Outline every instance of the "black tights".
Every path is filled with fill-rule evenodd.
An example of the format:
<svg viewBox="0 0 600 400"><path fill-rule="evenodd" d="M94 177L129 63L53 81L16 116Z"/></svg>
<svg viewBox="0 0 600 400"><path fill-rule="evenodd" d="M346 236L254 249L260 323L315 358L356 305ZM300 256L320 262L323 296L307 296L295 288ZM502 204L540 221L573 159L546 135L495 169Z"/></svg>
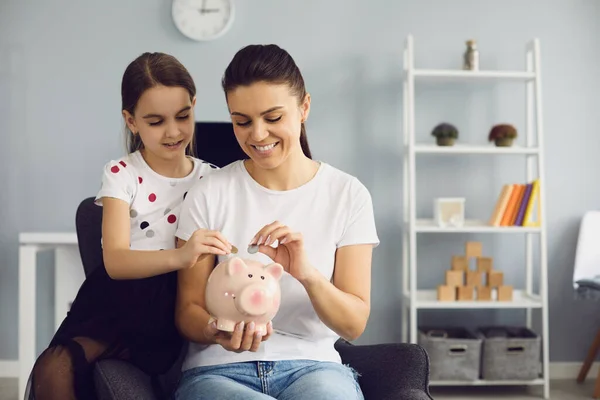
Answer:
<svg viewBox="0 0 600 400"><path fill-rule="evenodd" d="M51 400L58 399L69 400L73 399L80 400L92 400L96 398L93 380L93 366L96 361L108 358L127 360L127 350L109 349L107 345L86 337L76 337L61 344L51 346L44 351L37 360L33 369L32 376L31 394L30 399L41 400Z"/></svg>

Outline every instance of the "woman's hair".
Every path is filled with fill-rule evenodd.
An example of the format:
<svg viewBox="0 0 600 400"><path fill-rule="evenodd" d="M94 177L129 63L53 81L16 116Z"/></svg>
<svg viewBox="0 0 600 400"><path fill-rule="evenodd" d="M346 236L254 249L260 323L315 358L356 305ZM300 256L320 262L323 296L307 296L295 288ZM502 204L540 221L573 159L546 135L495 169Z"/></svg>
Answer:
<svg viewBox="0 0 600 400"><path fill-rule="evenodd" d="M149 89L160 85L168 87L181 87L187 90L191 100L196 94L196 88L193 79L185 67L173 56L159 52L153 53L145 52L129 64L124 73L121 86L122 105L122 109L127 111L133 116L138 102L143 93ZM126 143L129 153L134 152L144 147L139 134L135 135L126 127ZM194 154L193 135L192 140L189 145L187 151L188 154Z"/></svg>
<svg viewBox="0 0 600 400"><path fill-rule="evenodd" d="M276 84L287 84L290 88L293 95L297 97L299 106L303 102L306 96L305 84L301 73L295 62L289 53L276 45L249 45L238 51L226 69L222 81L222 86L225 94L241 86L248 86L257 82L266 82ZM305 124L301 123L300 142L303 152L308 158L312 158L306 134Z"/></svg>

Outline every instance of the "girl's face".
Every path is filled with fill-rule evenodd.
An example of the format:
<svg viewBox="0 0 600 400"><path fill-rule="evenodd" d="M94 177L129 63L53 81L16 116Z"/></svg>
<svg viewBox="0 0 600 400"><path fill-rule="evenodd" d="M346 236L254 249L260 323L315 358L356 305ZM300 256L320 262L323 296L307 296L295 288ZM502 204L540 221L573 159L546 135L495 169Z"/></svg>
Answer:
<svg viewBox="0 0 600 400"><path fill-rule="evenodd" d="M310 108L310 98L308 94L299 106L297 97L290 92L290 87L286 84L272 84L264 82L259 82L246 86L240 86L227 94L228 105L237 141L243 150L259 168L272 169L276 168L286 161L290 155L301 155L302 151L299 140L301 124L308 116Z"/></svg>
<svg viewBox="0 0 600 400"><path fill-rule="evenodd" d="M138 102L133 116L124 109L123 114L130 131L139 135L144 145L145 152L150 156L165 160L172 160L185 156L185 150L192 140L195 126L193 109L197 98L190 99L189 91L180 87L173 87L157 86L144 91Z"/></svg>

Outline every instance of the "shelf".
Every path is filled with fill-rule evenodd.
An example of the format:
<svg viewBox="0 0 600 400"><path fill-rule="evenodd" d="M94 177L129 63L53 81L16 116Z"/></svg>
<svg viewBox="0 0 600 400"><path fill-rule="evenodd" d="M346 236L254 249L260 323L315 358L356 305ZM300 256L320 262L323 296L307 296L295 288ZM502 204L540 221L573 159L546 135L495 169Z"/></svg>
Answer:
<svg viewBox="0 0 600 400"><path fill-rule="evenodd" d="M506 71L482 70L478 71L460 70L449 70L427 69L414 69L413 74L415 78L420 80L427 79L450 80L486 80L507 80L526 81L535 79L535 73L524 71Z"/></svg>
<svg viewBox="0 0 600 400"><path fill-rule="evenodd" d="M543 304L539 296L532 296L527 294L521 290L513 290L513 301L459 301L437 301L437 290L418 290L415 305L417 309L526 309L541 308ZM408 306L410 299L410 295L405 295L406 305Z"/></svg>
<svg viewBox="0 0 600 400"><path fill-rule="evenodd" d="M414 148L415 153L426 154L495 154L518 155L535 155L539 153L539 148L530 148L517 146L505 147L498 147L492 144L488 146L484 145L470 145L456 144L453 146L438 146L434 144L416 144Z"/></svg>
<svg viewBox="0 0 600 400"><path fill-rule="evenodd" d="M490 226L485 221L475 220L466 220L464 226L460 227L440 227L435 223L433 219L418 219L416 223L416 232L429 232L450 233L454 232L473 233L539 233L542 229L538 226L529 227L517 226Z"/></svg>
<svg viewBox="0 0 600 400"><path fill-rule="evenodd" d="M430 383L431 386L527 386L542 385L546 382L541 378L531 380L481 380L483 379L472 381L455 381L433 380Z"/></svg>

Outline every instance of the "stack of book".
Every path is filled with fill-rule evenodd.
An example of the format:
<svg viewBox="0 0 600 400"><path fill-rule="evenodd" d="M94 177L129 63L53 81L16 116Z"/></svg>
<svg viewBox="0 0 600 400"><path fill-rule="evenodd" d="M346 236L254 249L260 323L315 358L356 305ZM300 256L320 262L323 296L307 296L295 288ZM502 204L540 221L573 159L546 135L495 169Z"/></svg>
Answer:
<svg viewBox="0 0 600 400"><path fill-rule="evenodd" d="M529 183L523 183L505 184L502 188L491 217L490 216L489 225L494 226L539 226L540 221L539 214L539 178ZM532 219L537 204L537 217L534 222Z"/></svg>

